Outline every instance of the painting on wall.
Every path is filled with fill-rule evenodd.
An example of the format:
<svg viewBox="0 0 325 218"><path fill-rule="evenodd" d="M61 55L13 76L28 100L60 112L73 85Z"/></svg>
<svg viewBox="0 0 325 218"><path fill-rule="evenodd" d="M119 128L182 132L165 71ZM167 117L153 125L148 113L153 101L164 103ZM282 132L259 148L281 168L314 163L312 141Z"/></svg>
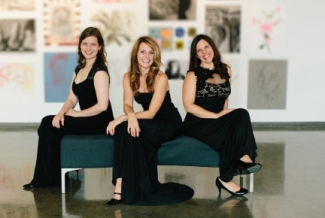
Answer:
<svg viewBox="0 0 325 218"><path fill-rule="evenodd" d="M248 109L286 109L286 100L287 78L287 60L249 60L249 72L248 95Z"/></svg>
<svg viewBox="0 0 325 218"><path fill-rule="evenodd" d="M0 11L14 11L16 10L21 11L25 11L34 10L35 8L35 0L0 0Z"/></svg>
<svg viewBox="0 0 325 218"><path fill-rule="evenodd" d="M218 48L220 52L227 53L240 53L240 35L241 13L241 7L238 5L229 5L231 6L223 5L218 6L215 5L211 6L206 6L206 18L205 33L213 39Z"/></svg>
<svg viewBox="0 0 325 218"><path fill-rule="evenodd" d="M196 18L196 0L149 0L149 20L195 20Z"/></svg>
<svg viewBox="0 0 325 218"><path fill-rule="evenodd" d="M80 2L77 0L67 0L63 1L59 0L44 0L44 23L45 45L48 46L66 46L77 45L78 43L80 31Z"/></svg>
<svg viewBox="0 0 325 218"><path fill-rule="evenodd" d="M267 10L269 11L263 10L261 10L260 14L257 15L252 18L252 23L255 28L255 29L259 31L259 40L254 40L260 43L256 46L261 50L267 51L267 53L271 54L272 52L272 45L274 44L274 40L277 38L283 38L277 30L281 29L281 26L285 23L284 21L282 9L279 5L274 8Z"/></svg>
<svg viewBox="0 0 325 218"><path fill-rule="evenodd" d="M189 67L189 62L188 60L176 59L166 59L168 60L164 61L163 60L164 68L163 70L168 77L168 78L173 80L175 79L179 79L183 80L185 77Z"/></svg>
<svg viewBox="0 0 325 218"><path fill-rule="evenodd" d="M171 50L172 48L172 28L170 27L161 28L157 27L153 27L149 28L149 34L157 43L161 49L162 50Z"/></svg>
<svg viewBox="0 0 325 218"><path fill-rule="evenodd" d="M0 63L0 93L6 95L11 94L9 95L16 94L24 94L28 93L33 89L35 81L35 74L33 66L31 64L23 63Z"/></svg>
<svg viewBox="0 0 325 218"><path fill-rule="evenodd" d="M0 52L7 52L13 51L24 52L35 51L35 21L32 19L0 19Z"/></svg>
<svg viewBox="0 0 325 218"><path fill-rule="evenodd" d="M97 11L92 15L91 20L96 27L100 30L103 36L106 46L114 44L121 46L127 43L132 42L136 40L137 32L137 17L135 11L130 9L123 10L99 11Z"/></svg>
<svg viewBox="0 0 325 218"><path fill-rule="evenodd" d="M71 83L71 79L75 69L77 65L77 53L44 53L44 82L45 98L45 102L65 102L68 95Z"/></svg>

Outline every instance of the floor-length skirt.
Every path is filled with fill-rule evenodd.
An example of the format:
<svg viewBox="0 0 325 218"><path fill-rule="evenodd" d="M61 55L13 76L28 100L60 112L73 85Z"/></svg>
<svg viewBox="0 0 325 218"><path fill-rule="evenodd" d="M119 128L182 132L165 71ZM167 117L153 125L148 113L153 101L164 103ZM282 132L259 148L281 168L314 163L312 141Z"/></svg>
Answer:
<svg viewBox="0 0 325 218"><path fill-rule="evenodd" d="M189 200L193 196L194 192L192 189L184 185L175 183L168 183L162 184L158 181L157 164L157 151L162 143L181 135L181 124L175 126L172 122L170 123L159 120L138 120L141 131L139 137L132 137L127 131L128 122L124 122L116 127L114 137L114 153L113 176L113 184L115 185L117 178L122 178L122 197L125 203L137 205L163 205L177 203Z"/></svg>
<svg viewBox="0 0 325 218"><path fill-rule="evenodd" d="M39 138L38 143L37 157L33 179L31 183L34 187L61 187L61 176L60 153L60 145L62 137L67 134L91 135L96 134L106 134L106 127L109 121L113 119L113 117L107 118L108 116L104 114L98 114L100 115L89 117L78 117L65 116L64 125L59 128L53 127L52 122L54 115L47 116L43 118L40 125L38 129L38 134Z"/></svg>
<svg viewBox="0 0 325 218"><path fill-rule="evenodd" d="M249 113L244 109L237 109L217 119L207 119L199 118L189 114L185 118L183 130L185 135L195 138L210 146L213 149L219 153L220 159L219 170L220 168L220 177L222 181L227 182L231 181L236 171L236 161L237 161L246 154L254 161L257 156L256 152L257 148L253 132Z"/></svg>

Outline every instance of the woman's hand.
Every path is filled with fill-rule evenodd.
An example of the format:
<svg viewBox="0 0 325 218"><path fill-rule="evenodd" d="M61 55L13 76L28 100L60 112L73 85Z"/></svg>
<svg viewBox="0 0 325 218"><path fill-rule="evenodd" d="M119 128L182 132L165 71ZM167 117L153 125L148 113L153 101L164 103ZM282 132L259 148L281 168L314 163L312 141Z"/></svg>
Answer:
<svg viewBox="0 0 325 218"><path fill-rule="evenodd" d="M107 127L106 132L107 134L114 135L115 133L115 127L118 126L118 125L126 120L126 117L127 116L123 115L110 122L109 123Z"/></svg>
<svg viewBox="0 0 325 218"><path fill-rule="evenodd" d="M129 135L130 133L132 137L139 137L140 131L141 131L139 125L138 121L135 115L136 114L133 114L128 116L128 126L127 128Z"/></svg>
<svg viewBox="0 0 325 218"><path fill-rule="evenodd" d="M52 123L53 127L60 128L60 122L63 127L64 125L64 115L63 113L59 113L53 118Z"/></svg>
<svg viewBox="0 0 325 218"><path fill-rule="evenodd" d="M234 108L229 108L231 109L227 108L229 109L224 109L218 113L217 112L217 117L215 118L218 118L229 113L234 110L236 109Z"/></svg>

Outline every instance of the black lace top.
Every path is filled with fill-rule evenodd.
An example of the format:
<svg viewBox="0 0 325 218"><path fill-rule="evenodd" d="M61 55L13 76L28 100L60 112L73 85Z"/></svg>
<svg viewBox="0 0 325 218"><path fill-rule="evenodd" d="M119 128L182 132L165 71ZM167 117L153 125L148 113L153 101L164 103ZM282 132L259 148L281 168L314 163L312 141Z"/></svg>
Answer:
<svg viewBox="0 0 325 218"><path fill-rule="evenodd" d="M219 96L217 97L226 97L226 98L230 95L231 91L231 89L230 84L228 78L225 82L218 84L217 84L206 82L207 79L212 78L213 78L213 74L218 74L218 72L216 69L210 70L202 67L198 67L198 68L193 70L197 78L196 91L196 97L201 98L206 98Z"/></svg>
<svg viewBox="0 0 325 218"><path fill-rule="evenodd" d="M212 78L213 78L213 74L218 74L218 71L215 69L211 70L200 67L197 68L192 70L189 70L194 72L197 78L196 87L196 93L195 104L196 104L210 111L217 112L221 111L223 109L224 103L227 98L230 94L231 92L231 88L230 84L229 79L225 79L227 80L223 83L217 84L206 82L207 79Z"/></svg>

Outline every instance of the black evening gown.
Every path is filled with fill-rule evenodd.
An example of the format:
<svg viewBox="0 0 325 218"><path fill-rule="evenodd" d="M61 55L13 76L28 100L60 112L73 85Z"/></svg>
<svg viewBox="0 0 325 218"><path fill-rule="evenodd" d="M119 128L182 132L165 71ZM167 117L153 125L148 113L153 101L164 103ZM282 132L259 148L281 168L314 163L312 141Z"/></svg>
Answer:
<svg viewBox="0 0 325 218"><path fill-rule="evenodd" d="M183 133L188 136L192 137L206 144L219 153L220 157L220 162L219 167L221 180L225 182L231 181L236 171L236 163L242 156L247 155L254 161L257 156L256 152L257 148L251 124L249 113L244 109L235 109L235 110L227 114L216 119L199 118L189 113L186 114L183 127ZM229 81L219 84L215 84L206 82L207 78L212 78L213 73L218 73L218 70L210 70L200 67L193 70L197 78L195 104L209 111L215 112L217 113L223 110L223 108L225 101L230 94L231 90Z"/></svg>
<svg viewBox="0 0 325 218"><path fill-rule="evenodd" d="M43 118L38 129L38 136L39 136L37 157L33 180L31 183L34 187L61 187L60 145L60 143L63 136L67 134L87 135L100 134L106 134L106 127L109 122L114 119L110 101L107 110L97 115L88 117L77 117L65 116L64 125L59 128L53 127L52 124L53 115L47 116ZM96 93L94 83L94 77L97 71L104 71L108 73L106 65L95 64L88 74L87 79L82 82L77 84L74 81L72 85L72 90L79 100L80 109L84 110L91 107L97 103ZM77 75L80 69L77 67L74 71Z"/></svg>
<svg viewBox="0 0 325 218"><path fill-rule="evenodd" d="M127 120L116 127L114 137L114 151L113 174L113 183L115 186L117 178L122 178L122 197L125 203L132 205L163 205L177 203L189 200L195 192L187 186L175 183L168 183L162 184L158 181L157 166L157 151L162 143L175 138L181 135L182 125L182 120L180 114L171 101L169 91L167 91L165 98L161 107L153 119L138 119L141 132L139 137L132 137L127 131ZM151 93L141 93L134 99L142 106L144 110L148 110L153 94Z"/></svg>

